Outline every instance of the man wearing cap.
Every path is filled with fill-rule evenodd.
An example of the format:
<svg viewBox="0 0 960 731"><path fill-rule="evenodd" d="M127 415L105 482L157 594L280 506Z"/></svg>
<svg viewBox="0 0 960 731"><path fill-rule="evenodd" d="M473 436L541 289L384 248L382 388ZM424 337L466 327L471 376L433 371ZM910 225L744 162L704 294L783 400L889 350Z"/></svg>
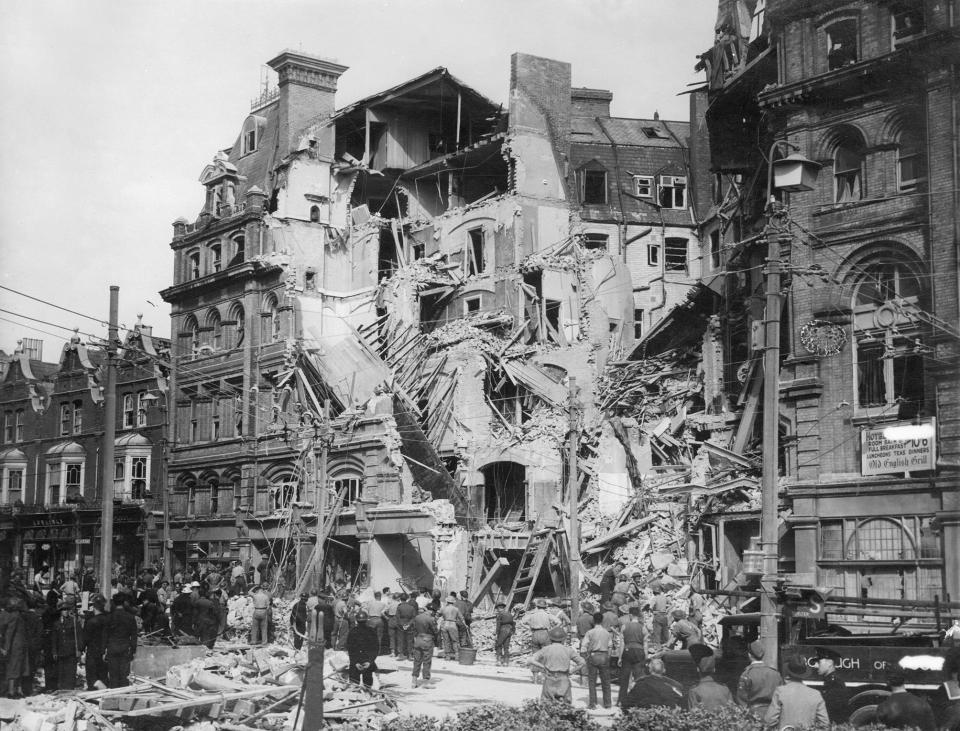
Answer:
<svg viewBox="0 0 960 731"><path fill-rule="evenodd" d="M823 698L819 692L807 686L802 682L807 674L807 665L802 657L794 656L789 658L785 664L786 683L780 686L773 692L770 704L763 719L766 727L780 731L804 727L811 727L819 729L829 728L829 718Z"/></svg>
<svg viewBox="0 0 960 731"><path fill-rule="evenodd" d="M836 670L841 660L840 654L829 648L817 648L816 658L817 662L816 670L823 683L821 693L824 699L829 717L832 723L841 723L846 721L848 714L848 693L844 683L838 676Z"/></svg>
<svg viewBox="0 0 960 731"><path fill-rule="evenodd" d="M81 651L85 653L84 665L87 690L94 690L98 681L105 687L108 680L107 668L104 658L108 634L109 618L105 611L106 599L101 595L96 595L92 600L93 615L86 619L83 626Z"/></svg>
<svg viewBox="0 0 960 731"><path fill-rule="evenodd" d="M619 574L624 571L625 565L622 561L617 561L605 571L600 580L599 584L601 605L609 602L612 598Z"/></svg>
<svg viewBox="0 0 960 731"><path fill-rule="evenodd" d="M667 612L669 605L669 600L659 583L655 583L651 586L653 594L649 602L649 606L651 610L653 619L651 641L656 645L666 645L669 641L670 637L669 630L669 621Z"/></svg>
<svg viewBox="0 0 960 731"><path fill-rule="evenodd" d="M65 598L59 602L60 615L54 624L51 640L52 658L56 664L57 690L71 690L76 688L77 670L77 657L82 648L81 638L82 628L76 613L76 601L74 597Z"/></svg>
<svg viewBox="0 0 960 731"><path fill-rule="evenodd" d="M259 645L268 641L268 632L270 613L272 598L269 592L261 585L258 585L253 592L253 605L254 609L252 617L251 632L251 637L250 641L251 645Z"/></svg>
<svg viewBox="0 0 960 731"><path fill-rule="evenodd" d="M633 708L670 707L687 707L687 702L683 686L677 681L666 676L665 665L661 659L656 658L648 662L649 674L641 677L634 684L620 704L623 709Z"/></svg>
<svg viewBox="0 0 960 731"><path fill-rule="evenodd" d="M133 608L128 599L124 598L123 603L115 606L110 615L105 654L109 684L111 688L123 687L129 684L129 676L131 663L136 651L138 630Z"/></svg>
<svg viewBox="0 0 960 731"><path fill-rule="evenodd" d="M193 619L192 592L189 586L186 585L181 588L180 592L173 601L171 607L171 616L173 633L175 638L182 634L192 635L194 631L192 624Z"/></svg>
<svg viewBox="0 0 960 731"><path fill-rule="evenodd" d="M445 659L456 660L460 646L460 627L463 623L463 617L455 602L454 595L447 596L446 603L439 611L441 622L440 628Z"/></svg>
<svg viewBox="0 0 960 731"><path fill-rule="evenodd" d="M368 623L370 616L366 611L361 609L356 615L356 624L350 629L346 641L346 650L349 658L348 677L351 682L371 686L373 682L373 672L377 670L376 659L379 653L379 639L377 633Z"/></svg>
<svg viewBox="0 0 960 731"><path fill-rule="evenodd" d="M495 604L496 618L496 635L495 646L496 664L504 666L509 665L510 653L510 646L512 637L515 632L515 619L512 613L507 608L505 602L500 601Z"/></svg>
<svg viewBox="0 0 960 731"><path fill-rule="evenodd" d="M740 676L737 686L736 696L738 703L750 709L756 717L763 718L769 706L773 693L783 682L780 673L763 662L764 650L762 642L758 639L748 644L748 651L751 662Z"/></svg>
<svg viewBox="0 0 960 731"><path fill-rule="evenodd" d="M681 643L681 649L685 649L691 645L696 644L701 642L702 636L696 625L690 621L682 610L678 609L673 611L672 616L674 620L670 627L670 632L673 637Z"/></svg>
<svg viewBox="0 0 960 731"><path fill-rule="evenodd" d="M527 662L533 667L536 674L543 674L542 696L543 700L565 701L569 704L572 700L572 691L569 677L572 665L575 673L585 664L583 658L574 649L563 644L566 638L566 633L561 627L554 627L548 631L548 637L551 643L537 651ZM594 706L596 701L594 688L592 688Z"/></svg>
<svg viewBox="0 0 960 731"><path fill-rule="evenodd" d="M531 649L535 652L550 645L549 630L559 626L559 620L546 611L547 601L542 598L536 598L534 602L534 610L529 612L524 616L523 621L531 631L530 641Z"/></svg>
<svg viewBox="0 0 960 731"><path fill-rule="evenodd" d="M298 601L291 607L290 620L290 625L294 648L299 650L302 647L303 641L307 634L307 626L308 614L307 603L310 596L304 592L299 595Z"/></svg>
<svg viewBox="0 0 960 731"><path fill-rule="evenodd" d="M395 614L397 626L397 657L410 660L413 656L414 631L414 621L420 611L415 602L406 593L402 593Z"/></svg>
<svg viewBox="0 0 960 731"><path fill-rule="evenodd" d="M438 631L436 620L426 606L419 608L418 613L412 622L413 642L413 652L412 687L418 687L421 670L423 683L427 688L430 680L432 660Z"/></svg>
<svg viewBox="0 0 960 731"><path fill-rule="evenodd" d="M458 598L456 599L455 604L463 618L463 623L460 627L460 632L459 641L461 647L472 647L472 641L470 633L470 629L472 622L473 604L469 599L469 593L465 590L461 590Z"/></svg>
<svg viewBox="0 0 960 731"><path fill-rule="evenodd" d="M877 720L886 726L893 728L918 728L922 731L935 731L937 726L934 714L927 701L907 691L905 687L905 677L898 673L893 673L887 676L887 683L890 689L890 695L877 706Z"/></svg>
<svg viewBox="0 0 960 731"><path fill-rule="evenodd" d="M389 593L389 587L385 587L383 595L384 601L384 608L381 614L384 624L389 643L389 651L392 656L397 657L398 637L398 631L396 619L396 613L399 603L399 599L398 595Z"/></svg>
<svg viewBox="0 0 960 731"><path fill-rule="evenodd" d="M599 676L602 691L604 708L610 708L612 704L611 696L610 665L612 634L604 625L602 616L598 612L594 617L595 626L588 631L581 642L580 650L583 657L586 661L588 689L588 709L596 708L597 701L596 682Z"/></svg>
<svg viewBox="0 0 960 731"><path fill-rule="evenodd" d="M733 697L729 689L715 680L713 676L716 666L715 656L711 654L701 658L698 663L698 669L700 676L699 682L691 688L688 694L689 709L702 708L708 711L714 711L734 704Z"/></svg>

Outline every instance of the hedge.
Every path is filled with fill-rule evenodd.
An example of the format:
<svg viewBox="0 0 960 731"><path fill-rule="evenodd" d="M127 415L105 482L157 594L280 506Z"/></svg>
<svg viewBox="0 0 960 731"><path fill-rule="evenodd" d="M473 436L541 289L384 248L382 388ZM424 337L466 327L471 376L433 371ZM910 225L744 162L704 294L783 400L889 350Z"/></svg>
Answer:
<svg viewBox="0 0 960 731"><path fill-rule="evenodd" d="M518 707L495 703L473 706L443 720L423 715L401 716L386 722L381 731L611 731L734 731L763 731L763 725L744 708L732 707L710 712L700 709L686 711L673 708L631 709L619 716L605 717L603 725L593 719L585 710L563 703L553 703L540 700L531 700ZM857 731L881 731L889 727L880 725L860 726ZM854 727L847 724L831 725L831 731L854 731Z"/></svg>

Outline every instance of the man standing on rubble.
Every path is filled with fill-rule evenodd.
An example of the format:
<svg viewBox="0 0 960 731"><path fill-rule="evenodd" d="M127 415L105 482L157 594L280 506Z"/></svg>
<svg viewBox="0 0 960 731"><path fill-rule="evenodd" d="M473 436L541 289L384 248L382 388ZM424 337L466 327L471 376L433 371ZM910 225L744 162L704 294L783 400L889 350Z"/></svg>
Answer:
<svg viewBox="0 0 960 731"><path fill-rule="evenodd" d="M189 586L184 586L173 601L171 607L171 616L174 638L178 638L181 634L194 635L193 622L192 592Z"/></svg>
<svg viewBox="0 0 960 731"><path fill-rule="evenodd" d="M298 650L302 647L303 641L307 634L308 613L307 604L309 597L307 593L301 593L297 602L292 606L290 616L290 625L294 648Z"/></svg>
<svg viewBox="0 0 960 731"><path fill-rule="evenodd" d="M436 643L436 638L438 631L436 620L426 607L419 608L419 612L413 620L413 676L412 685L415 689L420 683L418 678L422 671L423 687L429 687L433 654Z"/></svg>
<svg viewBox="0 0 960 731"><path fill-rule="evenodd" d="M349 632L346 642L346 650L349 658L348 675L350 682L361 683L369 687L373 685L373 672L377 670L376 659L379 653L379 639L375 630L368 624L370 617L366 611L360 610L356 616L356 624Z"/></svg>
<svg viewBox="0 0 960 731"><path fill-rule="evenodd" d="M251 632L251 645L259 645L268 642L268 631L272 598L270 592L262 585L258 585L255 589L253 595L253 605L254 609L252 617Z"/></svg>
<svg viewBox="0 0 960 731"><path fill-rule="evenodd" d="M678 609L673 611L672 616L674 620L670 627L670 632L673 637L681 643L681 649L685 649L694 644L700 643L702 638L701 634L697 626L690 621L682 610Z"/></svg>
<svg viewBox="0 0 960 731"><path fill-rule="evenodd" d="M459 652L460 644L460 628L463 623L463 618L455 603L453 595L446 598L446 603L440 611L442 640L445 660L456 660Z"/></svg>
<svg viewBox="0 0 960 731"><path fill-rule="evenodd" d="M59 604L60 614L54 625L52 636L52 658L56 664L57 690L71 690L76 687L77 673L77 658L82 646L81 639L82 629L76 613L76 600L72 597L63 599Z"/></svg>
<svg viewBox="0 0 960 731"><path fill-rule="evenodd" d="M418 614L418 607L404 592L401 597L395 613L397 626L397 656L402 659L411 659L413 655L413 646L415 630L414 621Z"/></svg>
<svg viewBox="0 0 960 731"><path fill-rule="evenodd" d="M618 576L625 569L625 564L621 561L617 561L604 572L599 583L600 593L600 604L604 605L612 599Z"/></svg>
<svg viewBox="0 0 960 731"><path fill-rule="evenodd" d="M661 646L666 645L670 640L668 612L669 600L663 592L662 586L658 583L652 583L651 588L653 595L648 603L652 613L652 631L651 642L656 645Z"/></svg>
<svg viewBox="0 0 960 731"><path fill-rule="evenodd" d="M572 702L572 692L569 677L572 665L574 672L578 672L584 664L584 660L576 650L564 644L567 634L561 627L554 627L548 633L551 644L538 650L527 662L534 668L535 675L543 675L542 693L541 697L545 700Z"/></svg>
<svg viewBox="0 0 960 731"><path fill-rule="evenodd" d="M764 650L762 642L758 639L748 644L748 651L751 662L739 677L737 688L736 697L739 704L748 708L758 718L763 719L774 691L783 683L780 673L763 662Z"/></svg>

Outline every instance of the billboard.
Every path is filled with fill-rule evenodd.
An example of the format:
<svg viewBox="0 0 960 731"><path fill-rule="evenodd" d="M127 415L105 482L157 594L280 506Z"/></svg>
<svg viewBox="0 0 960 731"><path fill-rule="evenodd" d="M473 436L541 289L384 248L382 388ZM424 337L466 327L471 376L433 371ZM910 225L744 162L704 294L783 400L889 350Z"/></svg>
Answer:
<svg viewBox="0 0 960 731"><path fill-rule="evenodd" d="M907 422L899 422L886 425L882 427L861 430L861 473L866 476L873 475L896 474L934 469L936 461L936 420L932 418L917 423Z"/></svg>

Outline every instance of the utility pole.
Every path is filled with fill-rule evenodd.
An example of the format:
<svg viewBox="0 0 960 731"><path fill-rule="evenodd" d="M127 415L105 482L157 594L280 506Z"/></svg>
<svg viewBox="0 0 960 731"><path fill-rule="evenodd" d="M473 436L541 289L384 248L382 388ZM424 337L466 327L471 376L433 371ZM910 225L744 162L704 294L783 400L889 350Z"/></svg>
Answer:
<svg viewBox="0 0 960 731"><path fill-rule="evenodd" d="M106 353L104 396L104 429L102 449L101 484L102 505L101 528L100 576L100 591L107 599L108 605L111 605L110 586L112 567L114 451L116 424L116 363L118 331L118 286L112 285L110 289L108 331L108 339Z"/></svg>
<svg viewBox="0 0 960 731"><path fill-rule="evenodd" d="M578 513L579 476L578 467L578 439L579 433L577 413L577 391L576 380L572 375L569 379L568 410L569 422L567 464L568 486L569 532L569 563L571 602L570 619L575 623L579 613L580 558L580 523Z"/></svg>
<svg viewBox="0 0 960 731"><path fill-rule="evenodd" d="M318 731L324 724L323 684L324 666L324 645L322 617L317 616L316 636L308 641L308 662L301 699L304 703L304 717L301 731ZM325 399L323 409L323 422L320 437L320 455L315 461L315 481L317 522L316 529L316 568L317 574L316 585L319 591L324 591L324 528L327 510L327 466L328 456L330 399Z"/></svg>

